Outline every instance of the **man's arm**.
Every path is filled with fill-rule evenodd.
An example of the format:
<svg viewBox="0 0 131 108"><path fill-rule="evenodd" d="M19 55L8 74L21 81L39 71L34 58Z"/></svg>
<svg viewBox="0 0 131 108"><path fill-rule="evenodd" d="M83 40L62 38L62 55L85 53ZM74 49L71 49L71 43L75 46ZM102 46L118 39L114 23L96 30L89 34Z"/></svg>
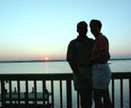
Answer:
<svg viewBox="0 0 131 108"><path fill-rule="evenodd" d="M78 71L76 67L76 66L73 62L69 62L69 64L72 70L76 75L80 73Z"/></svg>

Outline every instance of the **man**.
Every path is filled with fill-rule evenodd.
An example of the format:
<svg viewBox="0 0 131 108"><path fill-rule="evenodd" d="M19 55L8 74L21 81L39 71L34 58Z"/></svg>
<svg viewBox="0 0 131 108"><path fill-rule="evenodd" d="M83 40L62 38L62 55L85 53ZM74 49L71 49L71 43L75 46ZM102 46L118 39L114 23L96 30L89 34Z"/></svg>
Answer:
<svg viewBox="0 0 131 108"><path fill-rule="evenodd" d="M101 33L101 29L102 25L100 21L98 20L91 20L90 25L91 32L94 36L96 38L95 41L94 46L92 52L92 56L91 60L95 61L94 62L94 64L92 68L92 86L94 90L94 94L95 108L111 108L111 102L110 100L108 87L110 82L111 77L111 73L108 63L107 65L107 61L108 61L110 57L109 50L109 43L107 38ZM102 103L102 99L103 97L103 101Z"/></svg>
<svg viewBox="0 0 131 108"><path fill-rule="evenodd" d="M86 35L88 30L87 31L87 26L86 22L82 21L77 24L77 31L79 35L78 34L77 38L71 41L68 46L67 57L67 61L68 61L71 68L73 72L74 84L74 88L80 93L81 101L81 107L84 108L91 108L92 104L92 90L91 73L92 75L91 68L92 64L88 62L91 56L91 52L93 47L94 41L94 40L87 37Z"/></svg>

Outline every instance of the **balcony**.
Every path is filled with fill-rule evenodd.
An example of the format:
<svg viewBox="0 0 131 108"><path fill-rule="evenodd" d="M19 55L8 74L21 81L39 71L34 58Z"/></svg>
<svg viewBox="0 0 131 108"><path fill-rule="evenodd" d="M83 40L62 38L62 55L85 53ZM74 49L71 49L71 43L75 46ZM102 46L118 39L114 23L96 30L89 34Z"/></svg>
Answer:
<svg viewBox="0 0 131 108"><path fill-rule="evenodd" d="M73 80L72 74L0 74L0 108L80 108L79 96L77 92L74 91L73 87L73 83L72 78ZM118 72L112 74L112 79L111 81L109 91L110 89L110 94L113 105L113 108L131 108L131 72ZM127 95L125 97L125 91ZM125 104L126 101L126 106Z"/></svg>

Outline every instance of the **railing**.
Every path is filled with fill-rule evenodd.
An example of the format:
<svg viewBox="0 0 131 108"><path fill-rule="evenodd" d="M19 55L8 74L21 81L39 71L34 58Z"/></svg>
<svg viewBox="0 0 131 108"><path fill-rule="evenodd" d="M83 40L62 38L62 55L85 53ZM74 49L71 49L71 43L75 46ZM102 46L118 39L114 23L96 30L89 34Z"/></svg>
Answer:
<svg viewBox="0 0 131 108"><path fill-rule="evenodd" d="M73 80L72 74L0 74L0 82L1 80L0 87L0 107L3 108L13 108L13 105L18 105L14 107L22 108L26 108L23 106L29 107L29 105L33 105L33 107L31 108L59 108L57 107L64 108L80 108L79 100L79 96L78 93L74 92L73 87L73 83L72 78ZM124 91L127 94L126 99L126 108L131 108L131 72L120 72L118 73L113 73L112 75L112 79L110 85L110 91L112 103L114 108L121 107L119 108L124 108L125 104L125 98ZM118 102L116 102L116 94L121 94L117 98L120 98L120 101L119 105L117 107ZM117 101L119 101L119 99L117 99ZM125 84L126 85L126 89L125 86ZM117 92L119 91L120 93Z"/></svg>

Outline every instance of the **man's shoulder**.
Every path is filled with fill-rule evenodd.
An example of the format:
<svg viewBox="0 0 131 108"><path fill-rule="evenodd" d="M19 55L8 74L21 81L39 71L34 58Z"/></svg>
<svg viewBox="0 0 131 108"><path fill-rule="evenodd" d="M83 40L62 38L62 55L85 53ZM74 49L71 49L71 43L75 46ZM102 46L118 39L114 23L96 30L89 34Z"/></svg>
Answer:
<svg viewBox="0 0 131 108"><path fill-rule="evenodd" d="M90 41L94 41L94 39L90 38L87 39Z"/></svg>
<svg viewBox="0 0 131 108"><path fill-rule="evenodd" d="M72 40L69 42L72 44L77 42L77 38L76 38Z"/></svg>
<svg viewBox="0 0 131 108"><path fill-rule="evenodd" d="M88 42L94 44L95 40L91 38L88 38Z"/></svg>

